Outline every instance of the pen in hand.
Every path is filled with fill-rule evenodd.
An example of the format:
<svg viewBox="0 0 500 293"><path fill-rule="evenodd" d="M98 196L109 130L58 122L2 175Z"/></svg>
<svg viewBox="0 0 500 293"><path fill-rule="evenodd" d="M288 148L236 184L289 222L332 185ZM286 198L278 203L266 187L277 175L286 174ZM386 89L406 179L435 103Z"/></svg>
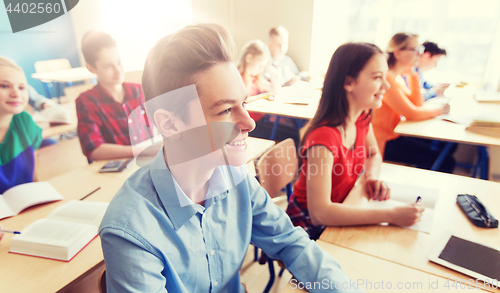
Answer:
<svg viewBox="0 0 500 293"><path fill-rule="evenodd" d="M422 200L421 196L418 196L414 204L415 205L416 205Z"/></svg>
<svg viewBox="0 0 500 293"><path fill-rule="evenodd" d="M0 229L0 233L10 233L17 234L21 234L21 232L17 231L10 230Z"/></svg>

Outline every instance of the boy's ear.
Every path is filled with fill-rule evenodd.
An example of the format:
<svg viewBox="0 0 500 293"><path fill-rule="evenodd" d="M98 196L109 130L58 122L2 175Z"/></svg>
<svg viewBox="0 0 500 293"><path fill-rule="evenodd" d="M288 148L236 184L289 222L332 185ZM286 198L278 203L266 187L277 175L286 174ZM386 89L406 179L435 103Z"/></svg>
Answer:
<svg viewBox="0 0 500 293"><path fill-rule="evenodd" d="M167 138L172 139L178 139L180 137L180 133L176 126L174 116L168 111L163 109L159 109L155 111L154 116L154 121L156 126L162 135Z"/></svg>
<svg viewBox="0 0 500 293"><path fill-rule="evenodd" d="M86 68L92 73L96 74L96 68L92 65L88 63L86 63Z"/></svg>
<svg viewBox="0 0 500 293"><path fill-rule="evenodd" d="M346 76L344 84L344 89L348 92L352 92L354 84L355 84L355 79L349 76Z"/></svg>

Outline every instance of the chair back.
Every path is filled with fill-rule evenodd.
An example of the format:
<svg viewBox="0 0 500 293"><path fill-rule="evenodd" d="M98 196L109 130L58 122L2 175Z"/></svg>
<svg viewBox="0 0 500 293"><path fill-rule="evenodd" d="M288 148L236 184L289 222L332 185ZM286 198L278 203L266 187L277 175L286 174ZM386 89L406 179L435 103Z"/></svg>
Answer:
<svg viewBox="0 0 500 293"><path fill-rule="evenodd" d="M106 270L103 270L103 271L99 277L98 281L98 285L99 291L101 293L105 293L107 292L106 281Z"/></svg>
<svg viewBox="0 0 500 293"><path fill-rule="evenodd" d="M72 68L70 63L68 59L51 59L53 60L49 60L39 61L35 62L35 70L37 73L41 73L55 71L61 70L70 69Z"/></svg>
<svg viewBox="0 0 500 293"><path fill-rule="evenodd" d="M267 191L271 198L276 197L282 189L292 182L296 175L298 164L295 144L292 138L287 138L287 139L275 145L262 155L258 161L256 167L258 177L263 188Z"/></svg>

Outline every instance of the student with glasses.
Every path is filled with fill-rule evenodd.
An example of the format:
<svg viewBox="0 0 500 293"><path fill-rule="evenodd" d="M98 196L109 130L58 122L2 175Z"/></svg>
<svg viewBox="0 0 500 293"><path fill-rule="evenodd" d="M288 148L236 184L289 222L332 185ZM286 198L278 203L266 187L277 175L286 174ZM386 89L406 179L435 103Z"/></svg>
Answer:
<svg viewBox="0 0 500 293"><path fill-rule="evenodd" d="M423 101L420 91L418 75L411 72L411 68L416 65L418 59L425 49L418 41L418 35L405 33L397 33L391 39L386 50L389 70L386 78L390 85L384 96L382 107L374 111L372 122L376 139L380 150L385 160L402 162L429 170L441 150L431 150L429 140L401 137L394 133L394 129L402 119L417 121L431 119L440 115L449 113L450 107L446 105L440 108L422 108ZM440 171L451 172L456 164L450 155L440 167ZM410 88L406 87L401 75L406 75L410 80Z"/></svg>

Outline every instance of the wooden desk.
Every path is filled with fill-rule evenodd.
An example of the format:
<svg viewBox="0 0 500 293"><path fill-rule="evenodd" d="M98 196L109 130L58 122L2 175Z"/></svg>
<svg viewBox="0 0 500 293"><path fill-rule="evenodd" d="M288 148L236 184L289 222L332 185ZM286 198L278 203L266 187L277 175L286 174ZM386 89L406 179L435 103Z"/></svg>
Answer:
<svg viewBox="0 0 500 293"><path fill-rule="evenodd" d="M319 101L321 94L321 90L313 89L309 83L301 82L296 85L282 88L280 94L275 96L274 100L270 101L265 99L261 99L248 103L246 107L248 111L257 113L277 115L286 117L306 119L311 119L314 115L318 106Z"/></svg>
<svg viewBox="0 0 500 293"><path fill-rule="evenodd" d="M78 67L76 68L48 72L38 73L34 73L30 76L35 79L38 79L44 82L74 82L81 81L94 78L97 76L96 75L88 71L86 67Z"/></svg>
<svg viewBox="0 0 500 293"><path fill-rule="evenodd" d="M55 126L51 126L42 129L42 137L45 139L53 136L60 135L66 132L73 131L77 129L78 122L76 110L76 105L74 101L69 102L65 103L59 105L64 108L70 116L70 123L68 124L59 125Z"/></svg>
<svg viewBox="0 0 500 293"><path fill-rule="evenodd" d="M499 229L491 229L479 228L471 224L456 204L456 196L463 193L474 194L486 205L493 215L500 215L500 183L413 168L387 164L382 164L381 179L398 183L439 189L440 193L436 203L433 226L429 234L394 226L383 226L379 225L352 227L328 227L321 236L321 240L415 269L441 277L451 279L470 279L470 277L428 261L428 256L436 241L445 233L450 233L480 242L486 243L493 246L500 247L500 234Z"/></svg>
<svg viewBox="0 0 500 293"><path fill-rule="evenodd" d="M440 116L436 118L424 121L401 121L394 130L396 134L415 137L476 145L483 146L500 146L500 138L479 134L465 130L467 125L442 120ZM482 114L500 113L500 104L490 103L482 103L476 102L473 98L473 92L464 90L455 90L455 96L450 102L451 111L450 112L450 117L456 117L466 121ZM432 98L423 106L434 103Z"/></svg>
<svg viewBox="0 0 500 293"><path fill-rule="evenodd" d="M99 236L90 242L72 261L66 262L9 253L12 235L7 233L0 242L0 292L34 292L41 293L55 292L62 289L103 263L103 256ZM72 199L78 200L95 190L98 187L102 187L84 200L92 201L109 202L121 187L126 179L139 168L136 164L132 164L126 169L119 173L98 173L98 171L107 161L99 161L48 180L65 198L65 200L48 204L41 205L29 208L16 216L1 220L0 223L6 228L17 230L21 230L37 219L44 218L54 209ZM252 138L248 142L249 158L253 159L261 154L275 142Z"/></svg>
<svg viewBox="0 0 500 293"><path fill-rule="evenodd" d="M347 276L364 291L369 293L374 292L433 292L480 292L472 286L469 290L464 284L462 289L458 283L458 288L452 287L453 281L391 262L361 253L319 240L316 242L324 249L338 260ZM308 292L303 289L300 291L298 281L292 279L285 287L282 293L303 292ZM319 283L329 289L330 283L325 281L326 285ZM299 285L301 286L308 285L304 283ZM450 285L447 289L446 285Z"/></svg>

